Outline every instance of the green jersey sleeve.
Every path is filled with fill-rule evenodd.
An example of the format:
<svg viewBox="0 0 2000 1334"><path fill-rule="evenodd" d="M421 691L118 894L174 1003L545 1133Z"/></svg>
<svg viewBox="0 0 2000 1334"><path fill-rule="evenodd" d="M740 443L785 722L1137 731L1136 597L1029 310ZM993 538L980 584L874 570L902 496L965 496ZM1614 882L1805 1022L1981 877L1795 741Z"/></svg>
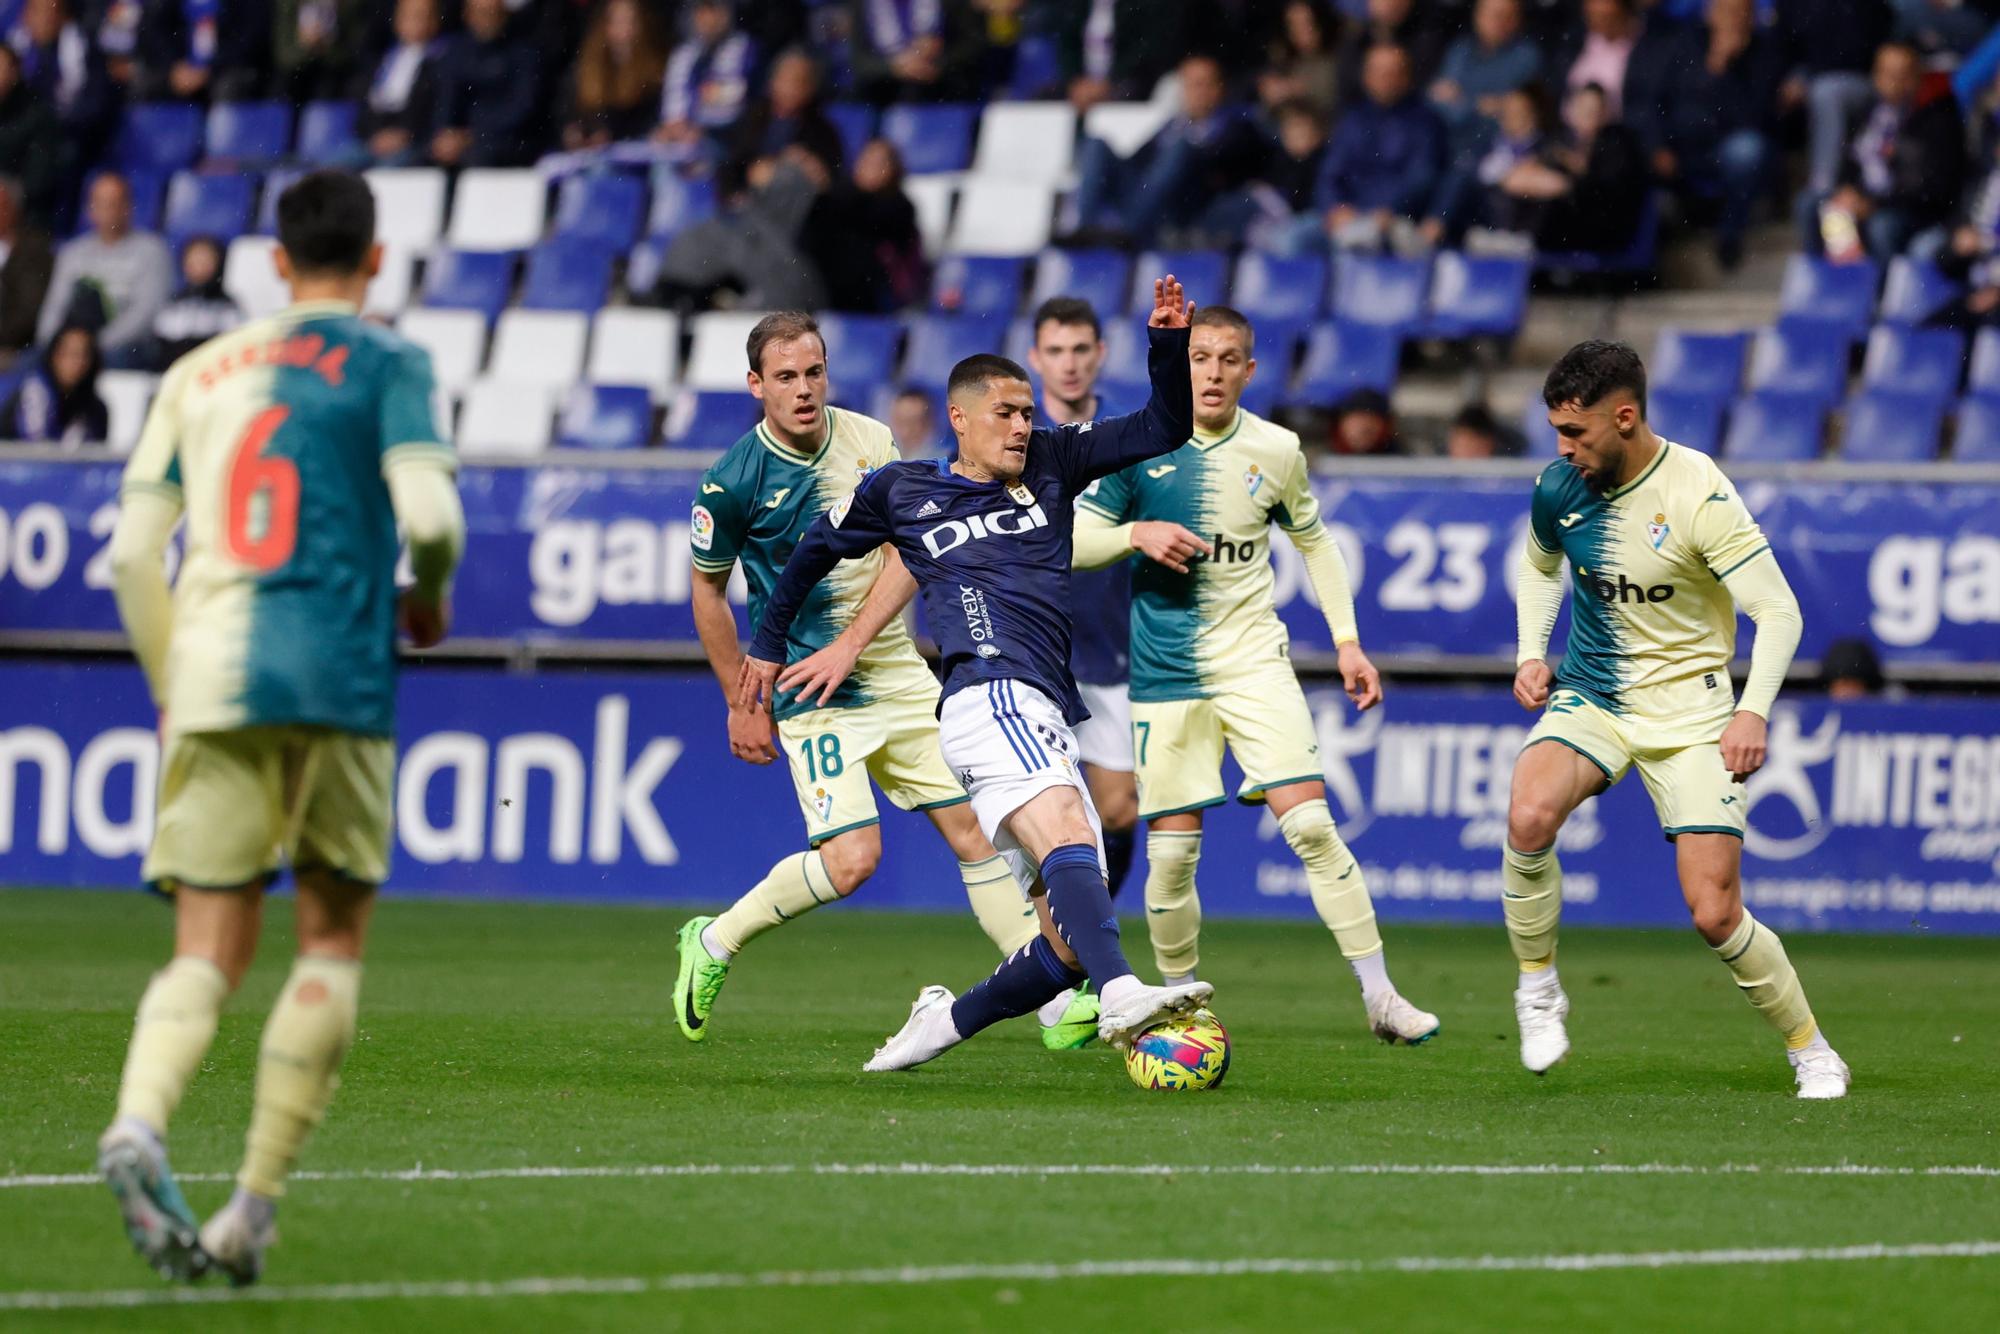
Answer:
<svg viewBox="0 0 2000 1334"><path fill-rule="evenodd" d="M690 540L695 568L710 573L728 572L738 560L749 531L749 513L743 498L717 468L712 468L703 475L691 512Z"/></svg>
<svg viewBox="0 0 2000 1334"><path fill-rule="evenodd" d="M435 410L436 386L429 353L419 347L405 343L392 351L386 370L380 405L380 440L383 467L405 459L434 456L449 466L455 463L455 455L438 428Z"/></svg>
<svg viewBox="0 0 2000 1334"><path fill-rule="evenodd" d="M1128 468L1093 479L1078 497L1078 504L1115 523L1122 523L1132 517L1129 512L1133 502L1136 464Z"/></svg>

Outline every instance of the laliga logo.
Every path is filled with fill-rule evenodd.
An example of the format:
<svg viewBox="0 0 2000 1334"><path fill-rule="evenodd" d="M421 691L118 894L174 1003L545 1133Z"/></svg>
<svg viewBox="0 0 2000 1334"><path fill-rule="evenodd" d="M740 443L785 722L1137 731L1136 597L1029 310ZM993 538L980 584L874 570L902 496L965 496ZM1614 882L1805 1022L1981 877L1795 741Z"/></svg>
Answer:
<svg viewBox="0 0 2000 1334"><path fill-rule="evenodd" d="M1817 791L1807 771L1833 758L1840 729L1839 714L1830 712L1810 736L1803 736L1797 709L1782 706L1774 710L1769 729L1766 764L1745 782L1746 813L1745 850L1754 856L1768 860L1791 860L1805 855L1820 845L1831 831ZM1766 798L1782 799L1794 808L1806 832L1789 838L1776 838L1758 831L1753 817Z"/></svg>
<svg viewBox="0 0 2000 1334"><path fill-rule="evenodd" d="M1019 535L1037 528L1046 528L1048 522L1042 507L1037 503L1025 509L1002 509L960 520L949 520L926 531L922 536L925 547L935 559L962 545L994 534Z"/></svg>

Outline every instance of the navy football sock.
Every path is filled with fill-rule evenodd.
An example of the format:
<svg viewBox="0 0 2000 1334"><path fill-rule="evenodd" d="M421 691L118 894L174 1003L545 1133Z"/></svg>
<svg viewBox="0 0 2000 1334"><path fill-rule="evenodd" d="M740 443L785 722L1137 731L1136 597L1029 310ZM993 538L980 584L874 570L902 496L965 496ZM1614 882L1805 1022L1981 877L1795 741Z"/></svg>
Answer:
<svg viewBox="0 0 2000 1334"><path fill-rule="evenodd" d="M1100 996L1111 981L1134 973L1120 948L1118 924L1112 908L1109 890L1099 865L1096 849L1087 845L1073 844L1056 848L1041 864L1041 875L1046 888L1049 910L1060 935L1077 957Z"/></svg>
<svg viewBox="0 0 2000 1334"><path fill-rule="evenodd" d="M954 1002L951 1012L953 1025L962 1038L967 1038L999 1021L1033 1012L1060 993L1083 982L1082 975L1065 966L1045 936L1039 936L1003 961L989 977L981 981Z"/></svg>
<svg viewBox="0 0 2000 1334"><path fill-rule="evenodd" d="M1128 874L1135 856L1136 839L1134 830L1106 831L1103 838L1108 870L1108 893L1115 898Z"/></svg>

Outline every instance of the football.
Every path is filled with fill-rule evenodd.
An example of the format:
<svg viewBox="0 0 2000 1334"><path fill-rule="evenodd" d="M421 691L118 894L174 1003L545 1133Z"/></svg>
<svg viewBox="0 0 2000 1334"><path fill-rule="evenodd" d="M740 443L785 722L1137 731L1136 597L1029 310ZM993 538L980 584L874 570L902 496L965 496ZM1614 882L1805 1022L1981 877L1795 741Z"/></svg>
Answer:
<svg viewBox="0 0 2000 1334"><path fill-rule="evenodd" d="M1144 1032L1133 1044L1126 1056L1126 1067L1132 1081L1143 1089L1169 1091L1196 1091L1219 1087L1230 1065L1231 1051L1228 1033L1213 1014L1203 1009L1190 1018L1170 1020Z"/></svg>

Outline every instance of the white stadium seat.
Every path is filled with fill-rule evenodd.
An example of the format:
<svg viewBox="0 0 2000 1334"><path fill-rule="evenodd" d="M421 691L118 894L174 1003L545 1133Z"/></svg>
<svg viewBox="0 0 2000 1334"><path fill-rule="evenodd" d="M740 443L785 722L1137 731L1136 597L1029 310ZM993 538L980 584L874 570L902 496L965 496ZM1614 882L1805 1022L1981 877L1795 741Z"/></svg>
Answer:
<svg viewBox="0 0 2000 1334"><path fill-rule="evenodd" d="M953 253L991 255L1034 255L1050 241L1054 201L1053 187L1043 184L1014 182L975 177L962 189L947 249Z"/></svg>
<svg viewBox="0 0 2000 1334"><path fill-rule="evenodd" d="M1129 157L1150 141L1173 114L1172 108L1152 102L1109 102L1094 106L1084 115L1083 135L1101 141L1121 157Z"/></svg>
<svg viewBox="0 0 2000 1334"><path fill-rule="evenodd" d="M414 280L415 256L410 247L400 244L384 244L381 268L369 286L365 303L365 312L394 317L402 312L410 303Z"/></svg>
<svg viewBox="0 0 2000 1334"><path fill-rule="evenodd" d="M745 348L750 331L762 316L764 312L711 312L696 315L691 323L693 337L684 379L687 386L696 389L746 391L745 377L748 369Z"/></svg>
<svg viewBox="0 0 2000 1334"><path fill-rule="evenodd" d="M971 171L973 176L1017 182L1059 183L1067 176L1072 165L1077 122L1075 110L1066 102L1029 102L991 104L983 113L976 152Z"/></svg>
<svg viewBox="0 0 2000 1334"><path fill-rule="evenodd" d="M375 196L377 209L377 239L386 244L400 245L417 252L427 251L440 238L445 218L446 176L436 168L371 169L364 174Z"/></svg>
<svg viewBox="0 0 2000 1334"><path fill-rule="evenodd" d="M542 237L547 206L547 185L540 173L531 169L472 169L460 174L454 195L448 243L455 249L474 251L524 251Z"/></svg>
<svg viewBox="0 0 2000 1334"><path fill-rule="evenodd" d="M478 376L483 361L487 331L484 316L474 311L416 308L405 311L396 324L400 334L430 353L435 380L443 389L455 391L464 388Z"/></svg>
<svg viewBox="0 0 2000 1334"><path fill-rule="evenodd" d="M920 232L927 254L934 256L942 252L949 230L953 199L959 178L956 174L913 175L905 179L904 190L914 207Z"/></svg>
<svg viewBox="0 0 2000 1334"><path fill-rule="evenodd" d="M511 309L503 312L498 322L487 373L494 380L566 391L582 378L585 350L588 339L588 317L576 312Z"/></svg>
<svg viewBox="0 0 2000 1334"><path fill-rule="evenodd" d="M96 388L107 409L109 426L107 443L114 452L121 455L128 454L136 443L143 427L146 414L161 377L147 372L107 370L99 373Z"/></svg>
<svg viewBox="0 0 2000 1334"><path fill-rule="evenodd" d="M502 458L531 458L548 449L552 435L553 399L547 387L500 379L485 379L475 382L465 394L457 431L458 450L469 457Z"/></svg>
<svg viewBox="0 0 2000 1334"><path fill-rule="evenodd" d="M668 398L676 382L679 365L679 323L676 315L664 311L618 307L604 309L595 316L586 378L590 383L604 385L636 385L648 388L656 405Z"/></svg>
<svg viewBox="0 0 2000 1334"><path fill-rule="evenodd" d="M289 290L275 270L272 256L277 244L274 237L246 235L235 238L229 244L224 261L223 282L225 291L238 303L247 319L259 319L283 309L289 302Z"/></svg>

